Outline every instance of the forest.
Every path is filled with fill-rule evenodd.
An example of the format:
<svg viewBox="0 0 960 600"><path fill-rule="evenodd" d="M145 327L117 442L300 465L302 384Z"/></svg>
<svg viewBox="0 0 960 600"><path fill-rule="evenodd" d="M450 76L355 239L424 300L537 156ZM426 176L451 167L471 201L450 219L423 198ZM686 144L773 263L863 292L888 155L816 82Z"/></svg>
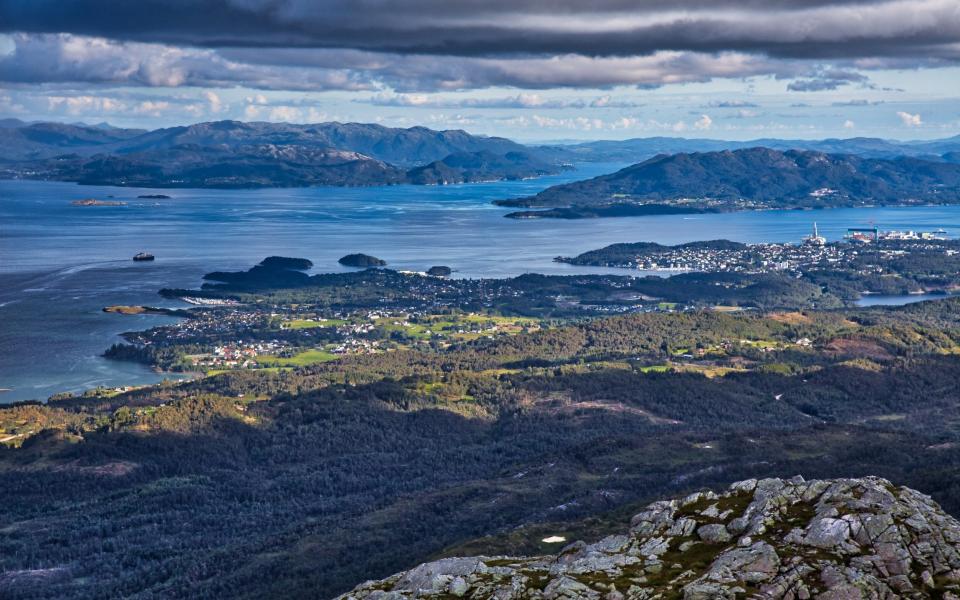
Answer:
<svg viewBox="0 0 960 600"><path fill-rule="evenodd" d="M619 526L623 514L643 501L749 477L881 475L931 494L950 511L960 510L960 434L955 383L960 375L960 301L945 300L895 308L784 311L639 313L552 323L536 331L374 354L359 354L301 368L269 371L241 371L125 392L65 396L1 409L0 483L5 509L0 518L0 585L11 598L77 598L123 596L328 598L359 583L436 557L465 551L515 554L558 550L540 541L548 534L591 538Z"/></svg>

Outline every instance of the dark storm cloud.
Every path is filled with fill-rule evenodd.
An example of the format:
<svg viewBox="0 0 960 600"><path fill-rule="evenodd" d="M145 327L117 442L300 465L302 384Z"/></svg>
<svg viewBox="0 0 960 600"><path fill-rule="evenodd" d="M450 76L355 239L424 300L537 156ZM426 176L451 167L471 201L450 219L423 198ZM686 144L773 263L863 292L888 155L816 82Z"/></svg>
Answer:
<svg viewBox="0 0 960 600"><path fill-rule="evenodd" d="M0 55L0 82L18 85L78 83L156 86L244 87L297 90L353 90L390 88L401 93L509 86L532 90L566 87L608 88L628 84L644 90L665 85L765 75L791 80L790 91L832 90L849 84L869 85L859 70L936 67L960 63L960 3L955 0L657 0L457 0L0 0L0 32L13 33L14 51Z"/></svg>
<svg viewBox="0 0 960 600"><path fill-rule="evenodd" d="M575 55L499 59L472 57L445 57L368 52L337 49L248 48L219 50L129 42L66 34L21 34L14 34L15 50L7 55L0 55L0 81L14 84L67 83L113 84L164 87L191 86L299 90L359 90L387 86L399 92L473 89L500 86L539 89L562 87L605 88L624 85L652 88L669 83L705 82L715 77L743 77L772 74L786 78L807 72L793 64L749 55L725 53L714 55L676 52L634 57L591 57Z"/></svg>
<svg viewBox="0 0 960 600"><path fill-rule="evenodd" d="M65 32L127 40L212 47L247 46L350 48L369 51L468 56L542 55L635 56L666 50L706 52L735 51L790 58L845 59L864 57L956 57L956 48L947 47L960 41L960 4L953 0L837 1L790 2L785 0L761 1L703 0L651 1L603 0L586 3L579 0L468 0L464 1L390 0L163 0L1 0L0 28L9 32Z"/></svg>

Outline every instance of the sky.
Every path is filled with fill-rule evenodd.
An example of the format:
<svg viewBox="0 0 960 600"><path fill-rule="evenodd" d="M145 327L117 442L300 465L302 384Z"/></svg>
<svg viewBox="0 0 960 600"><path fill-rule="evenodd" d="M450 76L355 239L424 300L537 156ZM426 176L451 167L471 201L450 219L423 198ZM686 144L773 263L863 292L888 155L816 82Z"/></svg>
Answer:
<svg viewBox="0 0 960 600"><path fill-rule="evenodd" d="M931 139L960 134L960 0L249 0L0 0L0 118L113 124L124 127L155 128L221 119L306 123L326 121L376 122L387 126L456 129L532 142L670 136L734 139L856 137Z"/></svg>

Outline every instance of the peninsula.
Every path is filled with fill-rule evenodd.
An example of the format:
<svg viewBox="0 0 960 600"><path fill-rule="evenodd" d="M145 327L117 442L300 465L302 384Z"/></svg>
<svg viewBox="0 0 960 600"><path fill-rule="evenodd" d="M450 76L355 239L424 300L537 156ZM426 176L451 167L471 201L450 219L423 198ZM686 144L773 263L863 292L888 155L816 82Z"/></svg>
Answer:
<svg viewBox="0 0 960 600"><path fill-rule="evenodd" d="M732 151L661 155L613 173L586 180L551 187L531 197L494 201L499 206L550 210L515 212L505 216L516 218L578 218L723 211L781 209L805 209L886 205L954 204L960 202L960 164L909 157L877 159L812 151L780 151L759 147Z"/></svg>
<svg viewBox="0 0 960 600"><path fill-rule="evenodd" d="M110 200L102 200L91 198L73 200L70 204L73 206L87 207L102 206L125 206L127 202Z"/></svg>

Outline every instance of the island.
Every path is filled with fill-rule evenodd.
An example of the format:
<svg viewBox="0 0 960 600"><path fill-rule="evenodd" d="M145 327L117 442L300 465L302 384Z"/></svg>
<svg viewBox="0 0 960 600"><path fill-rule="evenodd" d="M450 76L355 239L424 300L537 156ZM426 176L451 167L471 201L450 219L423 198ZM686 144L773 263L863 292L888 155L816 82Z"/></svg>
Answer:
<svg viewBox="0 0 960 600"><path fill-rule="evenodd" d="M127 202L111 200L101 200L93 198L88 198L71 201L73 202L69 203L73 206L87 207L100 206L125 206Z"/></svg>
<svg viewBox="0 0 960 600"><path fill-rule="evenodd" d="M452 268L445 266L433 266L425 272L430 276L439 277L449 277L452 273Z"/></svg>
<svg viewBox="0 0 960 600"><path fill-rule="evenodd" d="M387 262L383 260L373 256L361 253L356 253L354 254L349 254L342 257L338 260L339 264L349 267L360 268L379 267L387 265Z"/></svg>
<svg viewBox="0 0 960 600"><path fill-rule="evenodd" d="M643 204L619 203L613 203L605 205L560 207L543 210L516 211L506 214L505 217L515 219L541 219L546 218L569 219L579 219L609 217L643 216L687 214L700 214L710 212L719 212L714 208L706 208L655 203Z"/></svg>
<svg viewBox="0 0 960 600"><path fill-rule="evenodd" d="M189 318L192 315L188 310L135 305L113 305L102 308L103 312L127 315L133 315L146 314Z"/></svg>

